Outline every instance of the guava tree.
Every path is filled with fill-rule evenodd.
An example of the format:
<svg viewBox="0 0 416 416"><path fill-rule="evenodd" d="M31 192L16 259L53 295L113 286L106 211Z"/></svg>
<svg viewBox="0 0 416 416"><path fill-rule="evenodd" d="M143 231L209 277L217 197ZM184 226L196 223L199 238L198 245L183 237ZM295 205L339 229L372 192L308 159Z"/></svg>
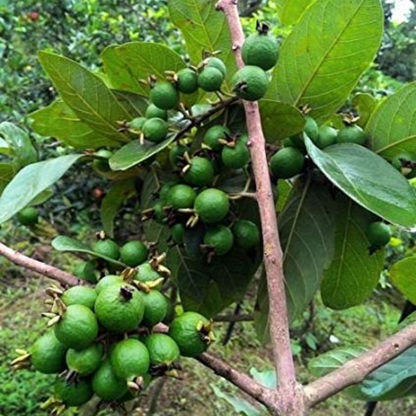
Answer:
<svg viewBox="0 0 416 416"><path fill-rule="evenodd" d="M365 302L378 282L392 225L410 230L416 226L416 194L410 182L415 173L416 133L416 83L409 84L380 103L368 94L357 94L346 114L343 106L363 72L371 65L383 35L383 15L380 0L302 0L279 1L280 20L292 29L279 48L266 23L260 21L245 40L235 0L168 1L170 16L186 41L186 60L163 44L136 42L107 47L102 54L104 73L93 74L74 61L49 52L40 52L39 60L60 96L53 104L32 114L32 129L40 135L56 137L68 147L65 155L38 163L29 139L9 123L1 124L5 152L10 160L2 164L4 189L0 199L0 222L9 221L16 213L20 222L31 227L38 221L36 206L47 198L49 189L72 167L82 163L109 180L109 190L101 205L103 229L93 247L64 235L51 242L56 250L82 253L91 259L78 264L74 275L30 258L1 244L0 253L12 262L56 280L61 286L48 288L48 326L53 327L27 352L22 350L13 365L59 375L55 382L55 395L48 402L55 413L88 402L94 392L105 404L121 406L159 376L175 374L178 356L192 357L228 380L276 415L297 416L308 414L313 406L342 391L360 400L391 400L416 393L416 326L412 317L393 335L372 349L352 346L330 352L316 359L313 368L320 377L304 386L297 381L288 328L319 292L326 307L342 310ZM278 387L268 388L205 351L215 338L210 319L231 304L241 300L256 271L263 270L258 290L255 323L259 338L272 344ZM410 301L415 302L414 257L409 257L392 266L391 280ZM119 219L140 226L143 239L115 243L117 212L133 200L136 204L135 215ZM184 313L171 314L172 304L180 304Z"/></svg>

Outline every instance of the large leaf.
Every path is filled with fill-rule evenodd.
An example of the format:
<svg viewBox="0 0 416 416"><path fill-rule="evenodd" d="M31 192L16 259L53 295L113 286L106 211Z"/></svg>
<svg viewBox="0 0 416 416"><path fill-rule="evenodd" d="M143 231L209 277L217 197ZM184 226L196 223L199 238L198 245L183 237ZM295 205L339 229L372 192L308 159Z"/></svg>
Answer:
<svg viewBox="0 0 416 416"><path fill-rule="evenodd" d="M123 263L103 255L99 253L94 252L90 247L85 244L74 239L66 236L58 236L53 240L51 244L54 249L58 251L65 252L77 252L91 255L95 257L98 257L108 262L121 267L127 267Z"/></svg>
<svg viewBox="0 0 416 416"><path fill-rule="evenodd" d="M39 59L44 69L54 85L63 100L74 112L81 120L87 124L97 132L116 141L124 142L129 139L118 131L118 123L127 120L131 119L133 115L128 113L123 105L121 105L114 94L99 77L77 63L65 57L50 53L44 52L39 52Z"/></svg>
<svg viewBox="0 0 416 416"><path fill-rule="evenodd" d="M278 64L275 68L271 85L267 97L280 100L295 106L308 105L312 108L311 115L322 120L326 119L342 106L363 72L370 65L379 47L383 32L383 11L379 0L351 0L347 1L331 0L320 0L311 5L305 12L297 25L283 43Z"/></svg>
<svg viewBox="0 0 416 416"><path fill-rule="evenodd" d="M334 309L345 309L362 303L372 292L378 283L383 266L385 253L383 249L371 254L369 250L370 244L366 236L365 231L373 219L370 213L340 193L337 196L335 250L333 261L330 266L325 272L321 287L321 295L325 305Z"/></svg>
<svg viewBox="0 0 416 416"><path fill-rule="evenodd" d="M391 400L403 397L416 392L416 347L412 347L405 351L397 357L382 366L369 375L361 384L361 392L366 395L367 399L372 401L381 400Z"/></svg>
<svg viewBox="0 0 416 416"><path fill-rule="evenodd" d="M407 152L416 153L416 81L405 86L396 93L385 100L372 115L368 123L366 130L370 137L370 144L372 149L383 156L390 159L403 152Z"/></svg>
<svg viewBox="0 0 416 416"><path fill-rule="evenodd" d="M305 141L309 155L313 161L330 181L356 202L368 210L397 225L410 228L416 226L416 194L414 189L400 173L385 160L367 148L354 144L340 144L331 146L322 151L315 146L306 136Z"/></svg>
<svg viewBox="0 0 416 416"><path fill-rule="evenodd" d="M116 45L107 47L103 52L101 56L107 74L113 88L124 91L128 91L147 96L149 93L149 87L138 80L147 80L148 75L154 75L159 79L165 79L165 71L177 71L185 67L186 65L182 58L175 52L166 46L154 43L144 42L132 42L118 46Z"/></svg>
<svg viewBox="0 0 416 416"><path fill-rule="evenodd" d="M321 377L337 369L350 360L356 358L367 351L369 348L359 345L352 346L349 346L337 348L329 351L309 361L308 368L315 377ZM365 396L361 393L360 386L352 386L343 391L344 393L353 398L358 399L365 400Z"/></svg>
<svg viewBox="0 0 416 416"><path fill-rule="evenodd" d="M0 137L2 137L9 146L10 150L10 155L13 156L16 167L20 168L32 163L36 162L38 159L37 152L30 139L29 135L24 131L13 124L8 122L4 122L0 124Z"/></svg>
<svg viewBox="0 0 416 416"><path fill-rule="evenodd" d="M101 205L101 220L103 225L103 229L110 238L114 238L114 220L117 213L127 199L135 195L135 182L132 178L131 180L116 181L111 184L111 188L107 194L104 198Z"/></svg>
<svg viewBox="0 0 416 416"><path fill-rule="evenodd" d="M404 259L396 263L391 267L389 275L393 283L396 287L408 300L414 304L416 304L416 256L412 256Z"/></svg>
<svg viewBox="0 0 416 416"><path fill-rule="evenodd" d="M279 8L279 14L281 22L285 25L290 25L296 23L300 18L304 12L315 0L280 0L281 5Z"/></svg>
<svg viewBox="0 0 416 416"><path fill-rule="evenodd" d="M31 202L36 197L60 179L74 163L80 159L83 155L72 154L29 165L22 169L7 186L0 198L0 223L5 222Z"/></svg>
<svg viewBox="0 0 416 416"><path fill-rule="evenodd" d="M219 12L215 8L216 2L211 0L168 0L169 11L172 21L179 29L182 33L185 40L188 53L193 63L197 64L202 60L204 51L209 52L222 51L220 58L225 62L228 72L228 79L235 73L236 67L235 60L233 54L229 31L224 14Z"/></svg>
<svg viewBox="0 0 416 416"><path fill-rule="evenodd" d="M274 144L286 138L301 132L305 124L305 120L301 112L294 106L273 100L263 99L259 101L260 107L263 131L267 142Z"/></svg>
<svg viewBox="0 0 416 416"><path fill-rule="evenodd" d="M279 216L279 228L284 254L284 271L289 314L292 321L303 311L313 298L320 286L324 270L332 259L334 240L334 223L335 215L334 204L329 188L308 179L306 182L299 180L293 189L283 211ZM264 341L268 339L268 315L269 301L267 293L267 286L263 277L258 294L258 311L256 315L256 327L259 338Z"/></svg>
<svg viewBox="0 0 416 416"><path fill-rule="evenodd" d="M116 141L97 132L87 124L82 121L62 100L58 99L48 106L33 113L30 116L33 121L31 126L34 131L40 135L54 137L60 140L64 143L78 149L95 149L107 146L111 147L120 146L120 142Z"/></svg>
<svg viewBox="0 0 416 416"><path fill-rule="evenodd" d="M113 171L124 171L146 160L169 146L175 138L175 135L172 135L160 143L155 144L147 141L141 145L140 140L135 140L124 146L113 155L110 159L110 166Z"/></svg>

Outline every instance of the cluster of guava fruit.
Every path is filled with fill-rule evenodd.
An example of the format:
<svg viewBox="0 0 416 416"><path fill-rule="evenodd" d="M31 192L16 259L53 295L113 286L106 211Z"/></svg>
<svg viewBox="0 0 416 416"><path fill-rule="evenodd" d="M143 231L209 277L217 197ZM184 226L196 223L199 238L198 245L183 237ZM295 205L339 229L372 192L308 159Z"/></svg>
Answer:
<svg viewBox="0 0 416 416"><path fill-rule="evenodd" d="M64 290L58 287L51 287L46 290L48 310L42 315L48 318L48 329L28 351L18 350L19 356L11 364L16 368L31 368L42 373L54 375L54 394L42 407L51 409L52 413L59 414L69 407L77 407L89 402L94 395L100 399L102 405L120 406L133 399L155 379L161 376L175 376L179 368L177 363L181 356L194 357L204 352L214 339L211 321L197 312L182 312L176 316L170 299L160 291L169 270L160 264L162 256L149 259L146 246L139 241L128 242L120 248L112 240L99 240L94 247L95 252L106 257L119 258L130 266L120 274L109 274L102 277L93 285L89 285L100 273L84 273L94 262L82 263L78 275L85 279L84 283Z"/></svg>

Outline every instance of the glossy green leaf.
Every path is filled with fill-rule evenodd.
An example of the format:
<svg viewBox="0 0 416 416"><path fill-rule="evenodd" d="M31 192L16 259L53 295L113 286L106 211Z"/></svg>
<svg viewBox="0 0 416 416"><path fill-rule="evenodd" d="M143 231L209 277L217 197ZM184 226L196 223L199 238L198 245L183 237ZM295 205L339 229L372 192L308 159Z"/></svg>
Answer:
<svg viewBox="0 0 416 416"><path fill-rule="evenodd" d="M118 131L118 123L133 118L119 102L114 94L99 77L77 63L65 57L46 52L39 52L39 59L42 66L51 80L63 100L73 111L79 118L97 132L116 141L125 142L128 140L126 136Z"/></svg>
<svg viewBox="0 0 416 416"><path fill-rule="evenodd" d="M15 166L11 163L0 163L0 194L1 194L7 185L13 178L16 172Z"/></svg>
<svg viewBox="0 0 416 416"><path fill-rule="evenodd" d="M79 241L69 237L65 236L58 236L53 240L51 244L54 249L58 251L65 252L77 252L91 255L102 259L108 262L121 267L125 267L127 266L118 261L102 255L93 251L90 247L83 243Z"/></svg>
<svg viewBox="0 0 416 416"><path fill-rule="evenodd" d="M368 401L392 400L412 394L416 391L416 347L411 347L389 362L380 367L368 376L361 384L361 392L366 395Z"/></svg>
<svg viewBox="0 0 416 416"><path fill-rule="evenodd" d="M354 144L341 144L330 146L323 151L318 148L306 137L305 141L309 156L327 178L343 192L360 205L390 222L397 225L410 228L416 226L416 194L414 189L400 173L385 160L367 148Z"/></svg>
<svg viewBox="0 0 416 416"><path fill-rule="evenodd" d="M32 200L30 201L29 206L36 206L41 205L44 203L53 196L53 188L48 188L39 194Z"/></svg>
<svg viewBox="0 0 416 416"><path fill-rule="evenodd" d="M164 149L172 143L176 135L172 135L160 143L155 144L147 141L142 145L139 140L134 140L124 146L113 155L110 159L110 166L113 171L124 171L146 160Z"/></svg>
<svg viewBox="0 0 416 416"><path fill-rule="evenodd" d="M300 19L302 15L305 11L315 0L279 0L280 6L279 14L281 22L285 25L289 25L294 24Z"/></svg>
<svg viewBox="0 0 416 416"><path fill-rule="evenodd" d="M124 91L128 91L147 96L149 95L149 87L138 80L147 80L149 75L154 75L159 79L165 79L166 76L165 71L177 71L185 67L186 65L182 58L168 47L160 44L145 42L131 42L119 46L115 45L107 47L101 55L106 73L113 88Z"/></svg>
<svg viewBox="0 0 416 416"><path fill-rule="evenodd" d="M113 147L119 147L121 143L97 132L87 124L82 121L62 100L58 99L48 106L42 109L36 111L30 114L32 121L32 129L38 134L47 137L54 137L68 145L78 149L95 149L106 146Z"/></svg>
<svg viewBox="0 0 416 416"><path fill-rule="evenodd" d="M412 256L399 261L394 264L393 265L390 270L389 276L394 285L408 300L414 304L416 304L416 256Z"/></svg>
<svg viewBox="0 0 416 416"><path fill-rule="evenodd" d="M338 109L342 106L363 72L368 68L378 49L383 35L383 11L379 0L351 0L347 1L321 0L315 2L306 10L301 19L282 45L279 61L273 72L273 77L267 98L277 99L295 106L308 105L312 108L311 116L325 121Z"/></svg>
<svg viewBox="0 0 416 416"><path fill-rule="evenodd" d="M385 99L373 114L368 123L366 130L370 137L370 145L373 150L385 157L390 159L399 154L405 152L416 153L416 81L405 86L396 93Z"/></svg>
<svg viewBox="0 0 416 416"><path fill-rule="evenodd" d="M365 93L360 93L355 95L353 99L353 104L354 108L358 111L359 117L360 117L357 123L360 127L365 128L372 114L376 109L378 104L376 99L372 95Z"/></svg>
<svg viewBox="0 0 416 416"><path fill-rule="evenodd" d="M303 130L305 124L305 120L301 112L294 106L273 100L263 99L259 101L261 116L263 131L267 142L273 144L299 133Z"/></svg>
<svg viewBox="0 0 416 416"><path fill-rule="evenodd" d="M36 197L60 179L74 163L84 156L82 155L72 154L32 164L25 167L19 172L7 186L0 197L0 223L5 222L31 202Z"/></svg>
<svg viewBox="0 0 416 416"><path fill-rule="evenodd" d="M367 352L368 348L360 345L355 345L353 346L347 346L334 349L327 352L309 361L308 368L315 377L321 377L337 369L350 360L356 358L366 352ZM350 397L357 399L365 400L365 396L361 393L360 386L352 386L343 391L346 394Z"/></svg>
<svg viewBox="0 0 416 416"><path fill-rule="evenodd" d="M135 183L133 179L130 180L116 181L112 183L109 191L104 198L101 205L100 213L104 231L110 238L114 238L114 220L119 210L127 199L135 195Z"/></svg>
<svg viewBox="0 0 416 416"><path fill-rule="evenodd" d="M229 31L227 23L224 14L219 12L215 8L216 1L206 0L168 0L169 10L172 22L181 31L186 43L187 51L193 64L198 64L203 58L203 52L210 52L221 51L220 59L223 60L227 68L227 78L230 79L236 70L235 59L233 55Z"/></svg>
<svg viewBox="0 0 416 416"><path fill-rule="evenodd" d="M284 255L284 270L288 308L291 322L302 313L319 289L324 269L329 265L333 255L335 227L334 204L329 188L309 180L302 179L296 183L282 212L279 216L279 228ZM263 276L259 290L257 302L257 312L255 318L256 328L259 338L265 342L268 338L268 304L267 287Z"/></svg>
<svg viewBox="0 0 416 416"><path fill-rule="evenodd" d="M0 137L2 137L9 146L10 154L13 158L17 168L20 168L37 161L38 157L36 149L32 143L28 134L24 131L13 124L8 122L4 122L0 124Z"/></svg>
<svg viewBox="0 0 416 416"><path fill-rule="evenodd" d="M337 194L336 201L336 220L335 251L333 260L330 266L325 272L321 287L321 294L324 304L333 309L344 309L361 304L369 297L377 285L383 268L385 255L384 248L373 253L369 251L370 244L366 236L365 231L373 220L373 215L340 193Z"/></svg>

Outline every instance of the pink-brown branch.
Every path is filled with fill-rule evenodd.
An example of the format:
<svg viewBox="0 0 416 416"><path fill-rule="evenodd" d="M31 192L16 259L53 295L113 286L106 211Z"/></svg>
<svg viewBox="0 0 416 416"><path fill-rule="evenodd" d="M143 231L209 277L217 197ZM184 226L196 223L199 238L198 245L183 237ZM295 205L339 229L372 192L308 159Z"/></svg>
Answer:
<svg viewBox="0 0 416 416"><path fill-rule="evenodd" d="M304 387L307 406L311 407L323 401L350 386L361 382L372 372L382 365L396 357L410 347L416 344L416 324L412 324L390 337L374 348L355 359L349 361L338 369Z"/></svg>
<svg viewBox="0 0 416 416"><path fill-rule="evenodd" d="M252 165L256 184L256 192L259 208L262 227L264 254L264 263L266 272L269 301L270 332L274 356L274 362L279 381L279 396L283 398L284 403L280 406L286 415L303 415L302 394L297 384L294 363L291 350L287 306L284 282L283 265L283 255L279 237L274 201L265 148L266 144L262 128L259 108L257 102L244 101L247 129L248 133ZM225 14L229 27L233 48L238 68L244 65L241 54L241 48L245 39L238 12L237 1L233 0L220 0L216 7Z"/></svg>
<svg viewBox="0 0 416 416"><path fill-rule="evenodd" d="M78 284L79 280L74 276L70 274L55 267L51 266L39 261L33 259L19 252L12 249L4 244L0 243L0 255L1 255L17 265L33 271L39 274L46 276L59 282L64 285L74 286Z"/></svg>

